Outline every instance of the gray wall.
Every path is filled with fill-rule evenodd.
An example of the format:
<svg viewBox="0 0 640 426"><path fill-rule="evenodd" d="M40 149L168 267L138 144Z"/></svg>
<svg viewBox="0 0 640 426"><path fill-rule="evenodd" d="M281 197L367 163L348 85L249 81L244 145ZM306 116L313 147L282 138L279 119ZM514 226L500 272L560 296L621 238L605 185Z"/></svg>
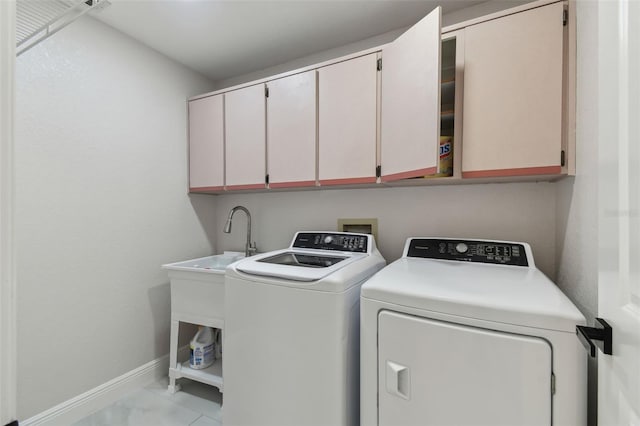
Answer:
<svg viewBox="0 0 640 426"><path fill-rule="evenodd" d="M215 249L210 227L215 213L211 197L187 195L186 97L211 90L213 83L99 22L85 17L18 58L16 67L16 207L15 224L17 252L18 320L18 418L24 420L168 353L170 308L169 283L161 264L208 254Z"/></svg>
<svg viewBox="0 0 640 426"><path fill-rule="evenodd" d="M576 162L576 178L567 178L557 183L557 284L573 301L587 318L590 325L597 314L598 294L598 202L597 194L598 180L598 51L598 3L594 1L576 2L577 34L577 53ZM595 425L597 421L597 363L595 359L589 359L589 424Z"/></svg>
<svg viewBox="0 0 640 426"><path fill-rule="evenodd" d="M336 230L337 218L378 218L379 228L378 247L389 263L400 257L405 239L410 236L442 236L497 239L531 242L538 266L553 279L555 272L555 238L556 226L555 185L551 183L514 183L508 184L456 185L420 187L329 190L248 194L233 194L218 196L216 200L216 239L219 250L241 250L244 244L246 220L238 213L231 235L222 232L229 209L238 204L246 206L252 213L253 235L261 252L287 247L296 230Z"/></svg>
<svg viewBox="0 0 640 426"><path fill-rule="evenodd" d="M227 79L217 81L215 87L218 90L240 84L319 63L367 49L377 47L393 41L408 28L401 28L359 41L335 48L326 50L272 67ZM524 4L533 0L490 0L471 7L459 10L442 16L442 23L444 27Z"/></svg>

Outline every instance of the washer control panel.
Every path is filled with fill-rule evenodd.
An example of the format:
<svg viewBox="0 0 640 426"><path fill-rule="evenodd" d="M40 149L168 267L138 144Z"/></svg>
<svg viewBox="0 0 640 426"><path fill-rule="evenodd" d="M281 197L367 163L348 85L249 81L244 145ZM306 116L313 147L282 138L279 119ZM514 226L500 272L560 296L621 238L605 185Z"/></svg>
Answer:
<svg viewBox="0 0 640 426"><path fill-rule="evenodd" d="M518 266L529 266L524 245L518 243L470 240L436 239L425 239L415 238L410 240L406 255L408 257L450 260L482 263L499 264Z"/></svg>
<svg viewBox="0 0 640 426"><path fill-rule="evenodd" d="M341 233L327 233L321 232L317 233L307 232L299 232L296 236L292 245L293 248L301 248L323 250L354 252L364 253L368 253L368 236L363 234Z"/></svg>

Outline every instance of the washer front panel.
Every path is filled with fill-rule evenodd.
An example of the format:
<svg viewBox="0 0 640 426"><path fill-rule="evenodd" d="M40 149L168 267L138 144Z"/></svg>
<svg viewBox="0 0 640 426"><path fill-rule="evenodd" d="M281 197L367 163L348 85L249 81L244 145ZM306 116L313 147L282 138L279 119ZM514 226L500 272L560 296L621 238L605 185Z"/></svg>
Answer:
<svg viewBox="0 0 640 426"><path fill-rule="evenodd" d="M552 348L545 339L443 322L390 311L381 311L378 316L378 417L380 426L393 425L551 425L551 412Z"/></svg>
<svg viewBox="0 0 640 426"><path fill-rule="evenodd" d="M223 424L229 426L352 426L357 424L358 397L359 333L359 285L353 286L341 293L309 291L305 289L264 284L235 277L227 277L225 288L225 328L223 348L224 403Z"/></svg>

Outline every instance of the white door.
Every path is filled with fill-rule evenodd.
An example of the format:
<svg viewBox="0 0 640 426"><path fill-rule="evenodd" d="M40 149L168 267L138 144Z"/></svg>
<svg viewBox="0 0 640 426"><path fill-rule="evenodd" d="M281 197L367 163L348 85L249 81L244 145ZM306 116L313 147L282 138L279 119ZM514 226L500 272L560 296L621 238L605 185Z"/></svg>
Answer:
<svg viewBox="0 0 640 426"><path fill-rule="evenodd" d="M16 392L17 388L16 367L17 360L16 345L16 285L13 228L13 213L14 209L13 196L14 191L13 166L13 140L15 53L15 2L0 1L0 163L0 357L0 425L7 424L16 419Z"/></svg>
<svg viewBox="0 0 640 426"><path fill-rule="evenodd" d="M259 189L265 187L266 164L266 101L264 84L259 84L225 93L225 168L227 189Z"/></svg>
<svg viewBox="0 0 640 426"><path fill-rule="evenodd" d="M290 187L315 186L316 174L316 121L317 114L316 91L316 70L302 73L271 81L267 84L268 88L267 109L267 166L270 187L275 188Z"/></svg>
<svg viewBox="0 0 640 426"><path fill-rule="evenodd" d="M189 185L191 191L211 191L222 190L224 185L224 115L223 94L195 100L189 102Z"/></svg>
<svg viewBox="0 0 640 426"><path fill-rule="evenodd" d="M378 351L379 426L388 426L501 425L551 425L551 406L552 348L546 340L537 338L455 324L387 311L383 311L378 318Z"/></svg>
<svg viewBox="0 0 640 426"><path fill-rule="evenodd" d="M640 425L640 82L640 1L598 2L599 72L599 138L600 142L599 161L599 240L598 315L613 327L613 356L598 354L598 425L603 426L615 426Z"/></svg>
<svg viewBox="0 0 640 426"><path fill-rule="evenodd" d="M382 50L381 91L381 170L383 182L436 173L439 156L440 114L441 8L438 7Z"/></svg>
<svg viewBox="0 0 640 426"><path fill-rule="evenodd" d="M318 172L320 185L331 185L365 183L376 183L377 75L376 54L370 54L318 69L319 148L319 163Z"/></svg>

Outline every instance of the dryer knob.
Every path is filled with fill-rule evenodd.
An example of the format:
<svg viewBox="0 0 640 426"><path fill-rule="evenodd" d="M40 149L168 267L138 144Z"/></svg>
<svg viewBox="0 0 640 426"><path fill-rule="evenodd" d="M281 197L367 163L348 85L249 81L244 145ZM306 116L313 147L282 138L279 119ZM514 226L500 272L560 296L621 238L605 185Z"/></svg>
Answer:
<svg viewBox="0 0 640 426"><path fill-rule="evenodd" d="M333 239L333 237L329 235L324 238L324 242L325 244L329 244L332 243Z"/></svg>
<svg viewBox="0 0 640 426"><path fill-rule="evenodd" d="M467 253L468 249L468 246L464 243L458 243L455 248L457 252L462 254Z"/></svg>

